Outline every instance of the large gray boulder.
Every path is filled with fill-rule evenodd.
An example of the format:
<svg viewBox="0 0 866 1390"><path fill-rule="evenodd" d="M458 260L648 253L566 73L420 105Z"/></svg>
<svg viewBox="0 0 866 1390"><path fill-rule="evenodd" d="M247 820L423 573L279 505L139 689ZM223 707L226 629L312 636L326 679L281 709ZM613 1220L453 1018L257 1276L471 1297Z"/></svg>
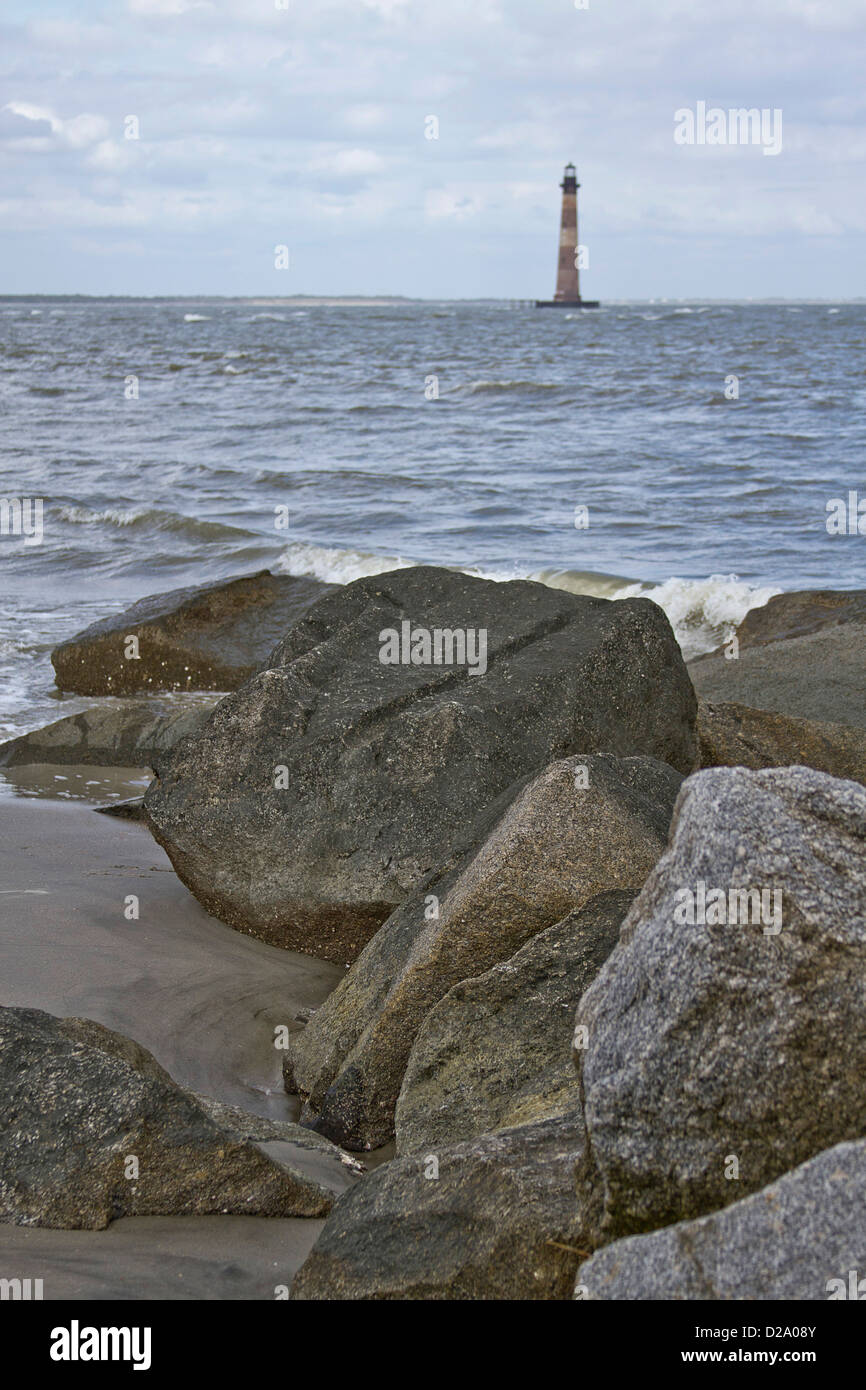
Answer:
<svg viewBox="0 0 866 1390"><path fill-rule="evenodd" d="M713 769L697 773L683 785L668 847L623 924L620 941L578 1006L576 1041L588 1145L578 1181L592 1193L592 1233L597 1243L708 1213L762 1187L832 1144L866 1135L866 790L858 784L799 767L773 770Z"/></svg>
<svg viewBox="0 0 866 1390"><path fill-rule="evenodd" d="M119 701L115 704L94 707L0 744L0 768L39 764L58 765L64 764L128 767L150 767L180 739L194 732L208 715L215 702L212 698L206 704L188 708L169 708L165 702L138 701L128 705Z"/></svg>
<svg viewBox="0 0 866 1390"><path fill-rule="evenodd" d="M411 1050L425 1017L452 987L508 959L531 938L608 888L637 891L666 845L669 823L681 779L673 769L654 760L597 754L557 761L527 783L496 816L477 850L468 852L441 877L428 881L387 922L305 1028L289 1039L285 1068L287 1088L305 1095L303 1120L354 1151L377 1147L393 1136L395 1108Z"/></svg>
<svg viewBox="0 0 866 1390"><path fill-rule="evenodd" d="M741 647L767 644L808 635L819 630L852 622L866 625L866 590L807 590L782 593L774 596L765 604L750 610L736 629L736 634Z"/></svg>
<svg viewBox="0 0 866 1390"><path fill-rule="evenodd" d="M414 1153L579 1109L578 1082L572 1058L573 1019L577 1003L618 941L621 924L633 900L634 892L611 891L592 898L587 904L530 939L516 954L483 974L457 983L428 1013L413 1044L396 1109L395 1124L398 1154Z"/></svg>
<svg viewBox="0 0 866 1390"><path fill-rule="evenodd" d="M741 766L753 769L795 765L808 766L835 776L866 783L866 730L847 725L796 718L772 711L751 709L734 703L713 704L700 700L698 711L698 731L701 766Z"/></svg>
<svg viewBox="0 0 866 1390"><path fill-rule="evenodd" d="M0 1223L97 1230L121 1216L223 1213L272 1216L324 1216L359 1173L350 1157L296 1125L274 1122L202 1099L179 1087L142 1046L88 1019L61 1019L37 1010L0 1008L0 1093L3 1099L3 1124L0 1130Z"/></svg>
<svg viewBox="0 0 866 1390"><path fill-rule="evenodd" d="M291 1287L292 1300L529 1300L570 1299L579 1258L586 1252L572 1174L582 1139L578 1118L551 1119L420 1156L397 1159L377 1169L338 1202Z"/></svg>
<svg viewBox="0 0 866 1390"><path fill-rule="evenodd" d="M811 1159L766 1188L716 1213L649 1234L618 1240L598 1252L578 1270L575 1298L594 1300L676 1300L819 1301L866 1298L866 1242L866 1141L843 1143Z"/></svg>
<svg viewBox="0 0 866 1390"><path fill-rule="evenodd" d="M251 576L148 596L122 612L95 623L56 647L51 656L59 689L85 695L126 695L153 691L234 690L264 664L275 645L310 606L335 588L313 579L271 574L267 569ZM128 638L138 638L139 657L128 656Z"/></svg>
<svg viewBox="0 0 866 1390"><path fill-rule="evenodd" d="M484 809L519 778L575 751L651 755L685 772L696 766L695 700L678 647L662 610L644 598L618 602L576 596L529 582L498 583L420 566L357 581L318 602L274 653L269 666L219 705L196 736L179 743L161 766L144 802L149 824L183 881L211 912L242 931L340 963L351 962L392 910L447 857L456 840ZM421 633L414 653L424 662L437 651L423 634L466 633L471 664L385 664L379 657L396 655L389 633L402 633ZM449 641L439 656L461 656Z"/></svg>
<svg viewBox="0 0 866 1390"><path fill-rule="evenodd" d="M709 703L733 703L756 709L776 711L799 719L866 728L866 622L851 621L821 628L790 639L741 646L737 659L727 659L724 654L714 653L690 661L688 670L696 692Z"/></svg>

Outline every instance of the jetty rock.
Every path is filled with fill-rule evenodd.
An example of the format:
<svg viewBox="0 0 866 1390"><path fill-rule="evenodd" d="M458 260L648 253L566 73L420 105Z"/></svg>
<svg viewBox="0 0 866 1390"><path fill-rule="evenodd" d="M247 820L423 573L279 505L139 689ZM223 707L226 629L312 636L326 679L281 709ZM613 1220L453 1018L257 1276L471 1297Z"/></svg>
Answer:
<svg viewBox="0 0 866 1390"><path fill-rule="evenodd" d="M842 1143L809 1160L764 1189L717 1212L648 1234L614 1241L579 1267L574 1297L587 1300L816 1301L863 1298L866 1285L861 1290L866 1244L866 1141Z"/></svg>
<svg viewBox="0 0 866 1390"><path fill-rule="evenodd" d="M290 1036L283 1066L287 1088L305 1098L302 1120L351 1150L377 1148L393 1136L395 1108L415 1041L427 1015L452 988L511 958L527 942L609 888L636 893L666 847L671 816L682 779L671 767L648 758L624 758L582 754L552 764L495 808L478 846L418 889L384 925L304 1029ZM562 1043L571 1038L571 1015L564 1014ZM585 968L575 960L575 978L586 978Z"/></svg>
<svg viewBox="0 0 866 1390"><path fill-rule="evenodd" d="M866 730L849 725L797 718L774 711L753 709L734 703L712 704L699 699L698 726L701 768L716 766L741 766L753 769L796 765L807 766L839 778L855 780L866 786Z"/></svg>
<svg viewBox="0 0 866 1390"><path fill-rule="evenodd" d="M319 600L293 628L263 669L222 701L195 734L179 742L160 763L144 802L148 824L182 880L210 912L231 925L270 942L345 964L354 960L380 925L425 877L442 865L466 828L517 780L575 752L650 756L686 773L697 765L696 699L665 613L648 599L613 601L577 596L528 581L498 583L430 567L415 567L356 581ZM448 654L458 657L465 641L467 661L435 662L436 644L444 633L458 634ZM415 662L402 638L407 629L416 634ZM468 653L483 642L483 660L470 665Z"/></svg>
<svg viewBox="0 0 866 1390"><path fill-rule="evenodd" d="M810 769L795 767L757 771L721 768L697 772L684 783L674 816L670 841L623 923L620 940L577 1006L575 1042L587 1139L579 1184L591 1194L590 1230L595 1244L707 1214L763 1187L827 1147L866 1135L866 788Z"/></svg>
<svg viewBox="0 0 866 1390"><path fill-rule="evenodd" d="M51 656L59 689L84 695L126 695L163 691L234 690L260 668L294 622L316 601L336 587L308 578L274 574L266 570L249 576L152 595L121 612L97 622L57 646Z"/></svg>
<svg viewBox="0 0 866 1390"><path fill-rule="evenodd" d="M583 1247L581 1210L572 1178L583 1136L578 1115L519 1127L426 1154L396 1159L377 1169L337 1203L292 1284L291 1300L570 1300Z"/></svg>
<svg viewBox="0 0 866 1390"><path fill-rule="evenodd" d="M127 704L123 701L90 708L0 744L0 768L34 765L86 765L134 768L152 768L158 758L182 738L193 732L208 715L215 702L214 697L195 696L196 701L207 699L207 704L179 708L157 698Z"/></svg>
<svg viewBox="0 0 866 1390"><path fill-rule="evenodd" d="M600 894L552 926L535 935L509 959L454 986L428 1013L413 1044L396 1109L395 1122L397 1153L414 1153L577 1110L580 1104L578 1081L572 1059L573 1018L578 1002L618 941L621 926L635 893L612 891Z"/></svg>
<svg viewBox="0 0 866 1390"><path fill-rule="evenodd" d="M804 591L779 594L747 613L734 634L737 641L689 662L689 673L698 694L712 704L734 704L825 724L866 728L866 591Z"/></svg>
<svg viewBox="0 0 866 1390"><path fill-rule="evenodd" d="M62 1019L38 1010L0 1008L0 1093L3 1097L3 1125L0 1131L0 1223L73 1229L101 1229L121 1216L227 1214L323 1217L362 1171L356 1161L298 1125L270 1121L199 1097L177 1085L147 1050L128 1038L88 1019Z"/></svg>

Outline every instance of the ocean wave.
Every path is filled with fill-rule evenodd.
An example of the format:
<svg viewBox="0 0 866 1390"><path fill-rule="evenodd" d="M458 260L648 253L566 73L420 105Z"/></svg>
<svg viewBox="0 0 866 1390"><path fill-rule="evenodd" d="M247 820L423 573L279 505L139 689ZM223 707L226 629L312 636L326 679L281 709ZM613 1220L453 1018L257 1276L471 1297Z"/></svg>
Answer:
<svg viewBox="0 0 866 1390"><path fill-rule="evenodd" d="M455 566L458 572L499 582L525 578L579 595L621 600L636 597L649 597L665 611L687 661L719 647L752 608L764 605L771 597L782 591L778 586L752 586L735 575L713 575L703 579L670 578L658 584L600 572L549 568L502 571L483 567ZM328 583L349 583L357 579L413 566L417 561L356 550L327 547L297 541L284 551L275 567L279 572L312 577Z"/></svg>
<svg viewBox="0 0 866 1390"><path fill-rule="evenodd" d="M257 533L241 528L161 509L125 509L109 508L97 510L75 505L58 507L56 514L60 520L76 525L93 525L142 528L186 535L196 539L211 540L233 537L254 537Z"/></svg>
<svg viewBox="0 0 866 1390"><path fill-rule="evenodd" d="M564 389L562 383L507 379L501 380L489 380L484 379L474 381L465 385L457 385L451 394L467 390L470 394L491 393L506 393L516 391L530 392L535 391L560 390Z"/></svg>
<svg viewBox="0 0 866 1390"><path fill-rule="evenodd" d="M186 313L184 316L184 322L187 323L210 321L210 316Z"/></svg>
<svg viewBox="0 0 866 1390"><path fill-rule="evenodd" d="M618 596L624 588L636 585L638 581L625 577L600 572L550 568L533 571L521 576L544 584L549 587L560 589L579 595L608 598Z"/></svg>
<svg viewBox="0 0 866 1390"><path fill-rule="evenodd" d="M665 610L686 660L715 649L723 643L751 609L766 604L770 598L782 591L780 587L750 585L734 575L712 575L705 579L687 579L672 577L657 585L633 584L617 593L615 598L648 597Z"/></svg>
<svg viewBox="0 0 866 1390"><path fill-rule="evenodd" d="M417 561L378 555L370 552L319 546L311 543L295 542L288 546L274 566L277 571L292 575L312 577L328 583L344 584L360 578L372 576L396 569L412 567Z"/></svg>

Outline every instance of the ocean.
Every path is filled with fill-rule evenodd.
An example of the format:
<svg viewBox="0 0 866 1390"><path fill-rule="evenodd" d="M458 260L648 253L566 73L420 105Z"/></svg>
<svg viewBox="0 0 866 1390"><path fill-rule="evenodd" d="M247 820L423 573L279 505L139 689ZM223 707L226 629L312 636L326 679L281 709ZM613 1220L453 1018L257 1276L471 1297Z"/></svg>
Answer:
<svg viewBox="0 0 866 1390"><path fill-rule="evenodd" d="M647 593L665 608L688 657L714 648L749 609L784 589L863 586L866 536L827 534L827 503L858 488L864 498L866 303L609 303L594 311L538 310L526 303L397 301L349 305L280 300L0 298L0 497L43 500L42 543L0 534L0 738L12 737L95 702L56 692L48 653L59 640L148 594L266 568L342 582L409 563L449 566L497 579L527 577L577 592L613 597Z"/></svg>

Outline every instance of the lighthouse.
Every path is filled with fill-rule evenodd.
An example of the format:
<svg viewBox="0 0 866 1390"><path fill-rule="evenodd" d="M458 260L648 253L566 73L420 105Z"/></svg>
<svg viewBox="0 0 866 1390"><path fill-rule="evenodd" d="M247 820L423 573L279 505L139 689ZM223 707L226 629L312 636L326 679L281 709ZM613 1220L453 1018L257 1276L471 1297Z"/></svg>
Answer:
<svg viewBox="0 0 866 1390"><path fill-rule="evenodd" d="M562 204L556 288L553 301L536 301L536 307L551 307L592 308L599 307L599 301L581 299L579 285L577 191L579 187L575 165L570 162L565 167L562 185Z"/></svg>

